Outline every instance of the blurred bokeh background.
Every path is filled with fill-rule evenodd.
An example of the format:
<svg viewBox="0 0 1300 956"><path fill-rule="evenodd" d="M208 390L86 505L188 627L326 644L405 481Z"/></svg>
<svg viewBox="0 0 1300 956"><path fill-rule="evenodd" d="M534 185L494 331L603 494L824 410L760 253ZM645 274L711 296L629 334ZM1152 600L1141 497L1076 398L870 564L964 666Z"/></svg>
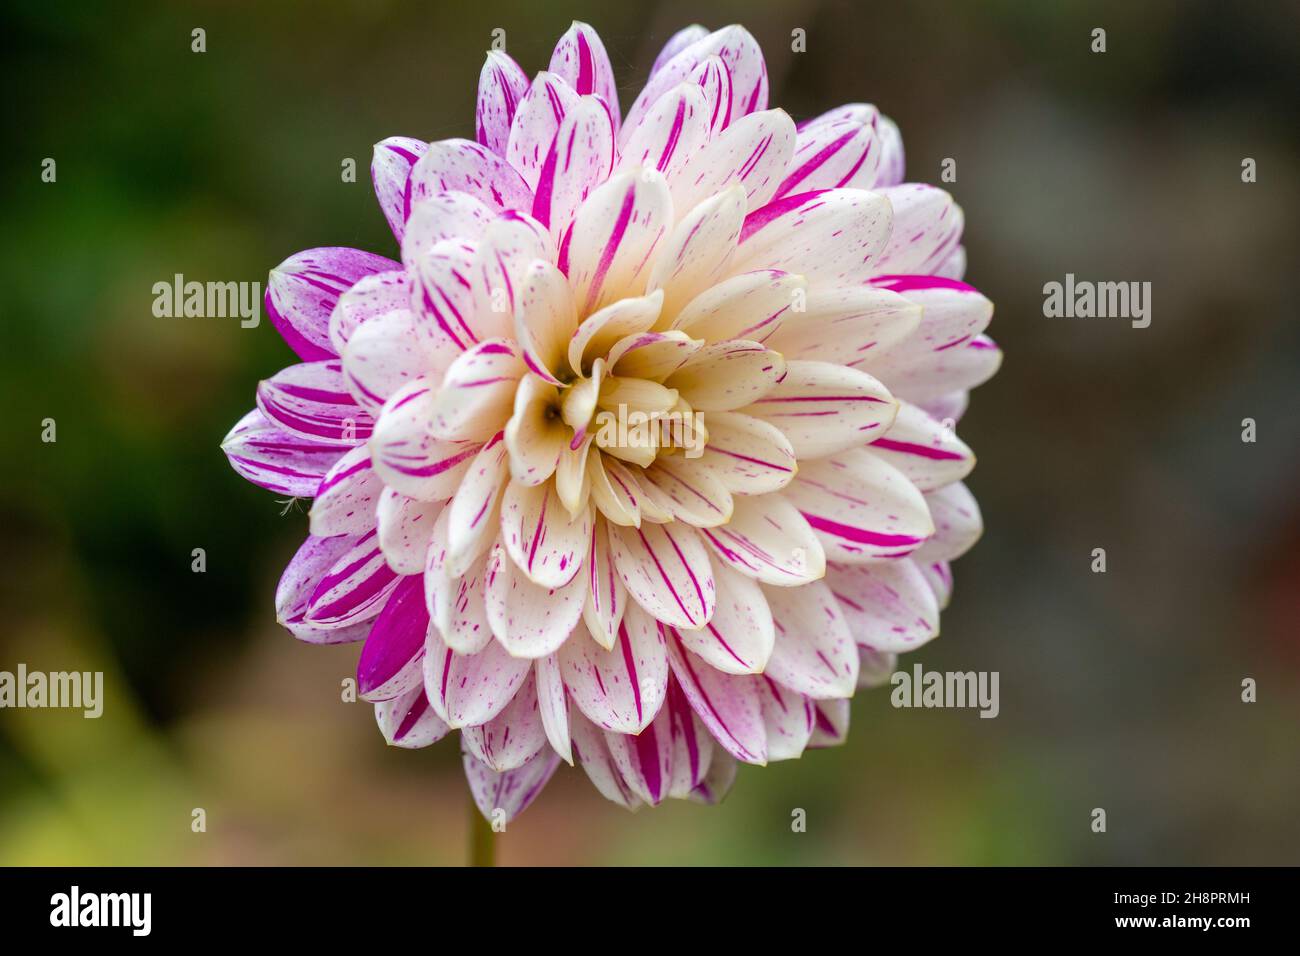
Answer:
<svg viewBox="0 0 1300 956"><path fill-rule="evenodd" d="M887 690L858 696L849 745L764 769L746 768L721 808L678 803L632 815L600 799L580 771L565 768L500 841L501 863L732 864L1294 864L1300 861L1300 400L1300 317L1297 313L1300 7L1293 3L786 2L687 0L625 4L500 0L460 4L344 1L50 4L6 3L1 34L7 105L0 242L4 469L0 469L3 605L0 670L104 670L105 714L0 710L0 864L457 864L465 859L466 795L454 740L415 753L384 747L368 705L339 699L358 648L301 646L273 623L272 590L307 521L231 472L217 443L252 402L255 383L294 360L268 323L244 330L235 319L155 319L152 284L172 279L264 281L269 268L302 247L343 244L394 254L366 174L372 144L387 135L472 136L476 76L494 27L531 74L573 17L597 26L620 75L626 110L661 42L684 24L744 22L765 46L776 104L800 119L849 100L875 101L903 130L910 179L938 182L941 160L955 158L972 280L998 304L992 331L1007 353L1000 376L977 392L961 432L981 457L972 481L988 526L982 544L956 565L957 589L939 640L915 655L928 669L999 670L1002 714L891 709ZM1153 324L1043 318L1042 285L1065 276L1153 283ZM1090 832L1092 808L1108 810L1108 833ZM1107 29L1107 53L1089 52L1092 28ZM808 833L790 832L794 807L808 810ZM191 573L191 549L207 549L207 573ZM1244 677L1258 681L1258 703L1240 702ZM190 52L192 28L206 29L207 53ZM1108 573L1090 572L1095 547L1107 549ZM1257 160L1258 182L1241 182L1242 158ZM40 181L43 158L57 159L57 183ZM190 832L194 807L207 810L207 833ZM790 52L793 29L807 30L807 53ZM57 420L57 443L39 440L44 418ZM358 182L341 183L340 163L353 157ZM1240 440L1245 417L1258 421L1257 443Z"/></svg>

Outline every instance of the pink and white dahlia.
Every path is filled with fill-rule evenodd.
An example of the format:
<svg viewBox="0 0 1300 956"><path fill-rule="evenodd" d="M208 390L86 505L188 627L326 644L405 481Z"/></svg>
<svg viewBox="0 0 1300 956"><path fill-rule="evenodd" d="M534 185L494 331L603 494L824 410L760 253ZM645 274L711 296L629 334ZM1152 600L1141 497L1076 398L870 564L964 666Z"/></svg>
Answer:
<svg viewBox="0 0 1300 956"><path fill-rule="evenodd" d="M872 105L850 104L801 123L769 105L766 69L757 41L741 27L685 29L669 41L625 117L608 57L594 29L575 22L533 80L504 52L489 52L480 77L475 141L390 138L376 145L372 172L378 200L400 246L400 260L342 247L295 254L271 273L266 305L272 321L302 361L259 384L256 405L223 444L236 471L270 491L313 498L309 536L286 570L275 595L279 622L308 643L362 642L356 678L390 744L419 748L459 729L466 772L480 810L517 815L563 762L580 763L602 795L629 808L676 796L715 801L730 787L737 761L759 765L844 740L854 689L886 679L897 655L935 638L951 586L950 566L981 534L979 509L963 482L975 459L953 430L972 389L996 372L1001 353L984 334L993 305L963 281L962 211L943 190L904 182L899 130Z"/></svg>

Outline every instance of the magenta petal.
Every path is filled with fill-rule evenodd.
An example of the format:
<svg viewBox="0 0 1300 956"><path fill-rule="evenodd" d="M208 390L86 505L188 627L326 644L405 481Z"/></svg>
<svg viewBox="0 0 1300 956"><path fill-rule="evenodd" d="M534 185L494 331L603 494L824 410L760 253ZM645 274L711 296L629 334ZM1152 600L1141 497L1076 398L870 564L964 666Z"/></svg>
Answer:
<svg viewBox="0 0 1300 956"><path fill-rule="evenodd" d="M406 692L389 700L377 702L375 706L376 720L381 732L389 744L408 749L423 748L443 738L449 731L448 726L433 711L421 682Z"/></svg>
<svg viewBox="0 0 1300 956"><path fill-rule="evenodd" d="M271 271L268 281L265 304L269 318L289 346L306 362L336 357L329 341L329 318L340 296L365 275L401 268L398 263L371 253L344 247L324 247L303 251L291 256Z"/></svg>
<svg viewBox="0 0 1300 956"><path fill-rule="evenodd" d="M488 51L479 79L476 115L476 137L479 143L501 157L505 154L512 122L520 102L529 89L529 79L520 66L505 51Z"/></svg>
<svg viewBox="0 0 1300 956"><path fill-rule="evenodd" d="M355 536L346 535L327 538L309 536L286 567L277 586L275 597L277 621L298 639L310 643L344 643L362 640L368 633L370 626L369 620L340 627L319 628L306 620L311 598L321 580L337 562L350 553L359 539Z"/></svg>
<svg viewBox="0 0 1300 956"><path fill-rule="evenodd" d="M368 441L375 422L369 412L357 406L345 383L340 361L333 360L297 364L283 370L271 378L260 383L257 390L257 406L272 423L299 437L324 443L352 446Z"/></svg>
<svg viewBox="0 0 1300 956"><path fill-rule="evenodd" d="M321 628L341 628L373 618L380 613L399 578L388 565L378 544L376 532L372 531L354 540L350 548L340 556L316 584L308 601L304 620L307 624Z"/></svg>
<svg viewBox="0 0 1300 956"><path fill-rule="evenodd" d="M406 221L410 214L410 195L407 187L411 169L428 148L428 144L416 139L395 136L386 139L375 145L371 167L372 180L379 205L396 239L400 243L404 234Z"/></svg>
<svg viewBox="0 0 1300 956"><path fill-rule="evenodd" d="M410 575L401 578L374 624L362 650L357 667L358 692L367 700L391 699L423 683L422 657L430 619L424 601L422 575Z"/></svg>

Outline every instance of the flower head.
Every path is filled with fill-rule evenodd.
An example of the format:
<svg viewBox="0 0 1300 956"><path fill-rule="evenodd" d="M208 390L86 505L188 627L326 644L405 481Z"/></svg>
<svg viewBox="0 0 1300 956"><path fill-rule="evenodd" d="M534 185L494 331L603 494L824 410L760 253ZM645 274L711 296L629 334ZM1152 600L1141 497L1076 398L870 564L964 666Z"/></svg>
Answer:
<svg viewBox="0 0 1300 956"><path fill-rule="evenodd" d="M391 138L377 144L372 169L378 201L400 245L400 262L353 249L323 248L296 254L272 272L266 308L300 362L259 385L256 408L228 436L224 448L240 474L283 495L313 497L309 536L286 570L275 595L280 623L305 642L363 641L356 680L390 744L422 747L460 729L467 776L481 810L519 813L562 761L581 764L602 794L629 807L670 797L720 798L741 762L761 764L844 740L854 688L886 679L896 655L933 639L952 584L948 565L980 536L980 511L962 482L975 460L953 431L971 388L995 373L1001 354L984 334L993 305L963 281L962 212L943 190L904 183L899 130L873 106L853 103L797 125L782 109L769 109L766 69L755 39L741 27L685 29L670 40L625 118L605 48L592 28L576 22L532 81L505 52L490 52L480 74L475 141Z"/></svg>

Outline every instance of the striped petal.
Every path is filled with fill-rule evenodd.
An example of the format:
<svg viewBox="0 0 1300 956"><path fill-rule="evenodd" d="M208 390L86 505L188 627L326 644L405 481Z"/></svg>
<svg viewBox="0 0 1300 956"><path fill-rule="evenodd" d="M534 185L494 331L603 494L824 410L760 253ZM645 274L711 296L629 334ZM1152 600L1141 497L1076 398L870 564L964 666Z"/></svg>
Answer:
<svg viewBox="0 0 1300 956"><path fill-rule="evenodd" d="M827 362L852 367L864 367L877 355L887 352L913 335L921 322L922 310L919 305L889 290L868 286L833 286L815 288L809 291L801 307L792 309L784 315L781 326L765 343L789 359Z"/></svg>
<svg viewBox="0 0 1300 956"><path fill-rule="evenodd" d="M437 394L427 380L417 380L394 394L385 404L375 428L370 444L374 467L386 485L412 497L425 501L439 501L452 497L481 446L475 443L441 441L432 434L432 423Z"/></svg>
<svg viewBox="0 0 1300 956"><path fill-rule="evenodd" d="M824 122L813 122L800 129L788 174L776 191L774 198L812 190L838 188L855 188L870 189L875 182L882 157L882 149L876 132L877 114L873 106L866 116L843 116Z"/></svg>
<svg viewBox="0 0 1300 956"><path fill-rule="evenodd" d="M369 438L375 421L368 412L357 406L345 385L341 364L338 360L303 363L292 366L259 383L257 390L257 406L271 423L298 437L321 443L331 443L346 447L363 442Z"/></svg>
<svg viewBox="0 0 1300 956"><path fill-rule="evenodd" d="M699 84L684 83L664 93L646 114L620 151L620 169L653 168L671 179L701 147L707 141L709 109L704 90Z"/></svg>
<svg viewBox="0 0 1300 956"><path fill-rule="evenodd" d="M470 655L458 654L446 645L436 629L430 629L424 659L425 688L431 704L440 717L453 729L484 724L502 711L509 703L531 672L531 661L513 658L496 641L489 641L480 652Z"/></svg>
<svg viewBox="0 0 1300 956"><path fill-rule="evenodd" d="M612 374L622 377L661 382L684 364L704 343L680 331L663 332L644 332L626 338L615 344L608 354L609 367Z"/></svg>
<svg viewBox="0 0 1300 956"><path fill-rule="evenodd" d="M719 56L709 56L699 63L691 73L688 81L699 85L703 90L705 97L708 134L710 138L715 137L730 124L735 112L734 92L730 69L725 61Z"/></svg>
<svg viewBox="0 0 1300 956"><path fill-rule="evenodd" d="M830 189L789 195L749 212L742 230L741 241L730 265L736 272L765 268L780 269L824 283L857 284L877 272L876 262L891 236L892 212L888 200L881 194L854 189Z"/></svg>
<svg viewBox="0 0 1300 956"><path fill-rule="evenodd" d="M521 101L530 86L527 76L519 65L505 51L489 50L479 76L476 115L476 137L479 143L499 156L505 156L512 122Z"/></svg>
<svg viewBox="0 0 1300 956"><path fill-rule="evenodd" d="M519 380L526 369L514 344L506 339L489 339L462 353L449 367L432 404L432 435L443 441L485 441L500 433L511 415Z"/></svg>
<svg viewBox="0 0 1300 956"><path fill-rule="evenodd" d="M387 258L359 250L341 247L326 247L302 251L292 256L270 271L265 298L265 307L271 322L287 343L304 361L310 362L334 357L335 353L329 342L329 318L340 296L364 276L398 269L398 264Z"/></svg>
<svg viewBox="0 0 1300 956"><path fill-rule="evenodd" d="M803 277L776 270L760 270L731 277L709 288L690 301L673 320L672 327L709 342L743 339L763 343L777 332L789 311L806 289L806 281Z"/></svg>
<svg viewBox="0 0 1300 956"><path fill-rule="evenodd" d="M642 290L648 277L651 254L671 226L673 205L666 181L661 174L652 169L634 173L618 173L594 190L578 210L568 243L567 256L561 255L561 269L568 275L579 310L584 314L590 314L616 300Z"/></svg>
<svg viewBox="0 0 1300 956"><path fill-rule="evenodd" d="M829 587L821 580L799 588L764 588L776 630L775 644L764 673L789 689L816 699L850 697L855 690L859 671L858 650L840 607Z"/></svg>
<svg viewBox="0 0 1300 956"><path fill-rule="evenodd" d="M551 384L560 384L561 379L556 376L563 371L569 343L577 327L577 313L569 285L564 276L556 267L543 260L534 260L528 267L524 276L522 290L514 312L515 336L523 351L523 357L530 371Z"/></svg>
<svg viewBox="0 0 1300 956"><path fill-rule="evenodd" d="M693 353L664 381L667 386L677 390L679 394L693 409L705 412L730 411L750 405L769 393L786 374L786 362L782 355L753 341L734 339L712 344Z"/></svg>
<svg viewBox="0 0 1300 956"><path fill-rule="evenodd" d="M641 801L624 780L610 753L606 734L579 711L570 711L571 741L572 753L598 792L607 799L628 809L640 807Z"/></svg>
<svg viewBox="0 0 1300 956"><path fill-rule="evenodd" d="M512 337L514 332L514 314L528 268L534 260L555 261L556 255L555 246L546 227L523 212L507 211L488 223L475 245L468 278L472 300L476 334L480 338Z"/></svg>
<svg viewBox="0 0 1300 956"><path fill-rule="evenodd" d="M473 655L483 650L493 637L488 617L485 594L488 574L489 557L486 553L470 564L463 574L454 578L447 573L447 541L449 510L443 510L435 524L428 551L424 573L425 601L432 621L444 643L458 654Z"/></svg>
<svg viewBox="0 0 1300 956"><path fill-rule="evenodd" d="M340 297L330 315L328 332L331 350L342 356L348 340L362 324L377 316L409 309L411 298L409 275L403 269L366 275Z"/></svg>
<svg viewBox="0 0 1300 956"><path fill-rule="evenodd" d="M963 212L946 191L928 185L912 183L883 189L881 193L888 199L893 209L893 230L887 247L876 260L875 267L879 274L929 274L942 264L960 243L964 224Z"/></svg>
<svg viewBox="0 0 1300 956"><path fill-rule="evenodd" d="M877 379L861 371L823 362L789 361L785 378L752 405L744 409L744 413L765 420L778 427L787 438L800 462L864 444L884 435L893 422L897 411L897 402Z"/></svg>
<svg viewBox="0 0 1300 956"><path fill-rule="evenodd" d="M445 369L459 351L434 334L430 326L407 308L372 317L355 330L344 347L342 354L342 364L347 386L357 403L376 413L389 397L406 385L426 375L433 376Z"/></svg>
<svg viewBox="0 0 1300 956"><path fill-rule="evenodd" d="M584 568L587 592L583 609L583 619L593 639L605 649L613 648L627 604L627 591L617 571L609 541L609 531L604 517L597 514L591 524L591 541Z"/></svg>
<svg viewBox="0 0 1300 956"><path fill-rule="evenodd" d="M649 468L640 472L639 483L643 490L654 497L658 503L676 519L695 527L709 528L724 524L731 516L733 509L733 498L721 479L710 469L682 456L662 456Z"/></svg>
<svg viewBox="0 0 1300 956"><path fill-rule="evenodd" d="M654 719L665 699L668 676L668 661L664 641L654 620L638 608L630 607L621 624L616 645L608 651L595 642L581 627L563 646L558 654L564 682L572 700L587 718L603 729L628 734L639 734ZM578 743L576 723L574 743Z"/></svg>
<svg viewBox="0 0 1300 956"><path fill-rule="evenodd" d="M525 486L513 481L508 485L501 505L501 540L512 560L528 579L546 588L559 588L571 581L578 572L589 544L591 516L585 511L572 519L560 502L551 481L539 486Z"/></svg>
<svg viewBox="0 0 1300 956"><path fill-rule="evenodd" d="M933 491L963 478L974 468L975 458L970 448L957 437L953 429L910 403L902 402L894 422L885 435L867 446L867 450L893 465L914 485L923 492Z"/></svg>
<svg viewBox="0 0 1300 956"><path fill-rule="evenodd" d="M813 699L784 686L766 675L754 679L761 702L763 720L766 731L769 762L796 759L802 755L815 729L816 715L816 705Z"/></svg>
<svg viewBox="0 0 1300 956"><path fill-rule="evenodd" d="M621 299L599 310L582 321L571 337L567 349L569 366L577 375L585 375L590 371L595 360L606 355L617 342L649 330L659 318L664 298L663 291L655 291L647 295Z"/></svg>
<svg viewBox="0 0 1300 956"><path fill-rule="evenodd" d="M450 503L447 536L446 572L450 577L459 577L488 550L500 526L500 500L509 476L508 454L502 437L499 433L486 443L476 456Z"/></svg>
<svg viewBox="0 0 1300 956"><path fill-rule="evenodd" d="M535 77L519 104L511 124L505 155L508 162L521 176L531 189L536 189L543 165L565 115L579 103L580 97L567 82L553 73L541 72Z"/></svg>
<svg viewBox="0 0 1300 956"><path fill-rule="evenodd" d="M767 737L761 709L761 701L752 677L726 674L716 670L685 648L678 633L670 627L667 634L668 655L673 674L694 711L719 745L736 759L746 763L763 765L767 762Z"/></svg>
<svg viewBox="0 0 1300 956"><path fill-rule="evenodd" d="M895 292L922 309L919 325L915 334L891 348L878 350L872 357L884 356L890 366L900 366L934 352L947 351L974 338L986 329L993 315L993 304L976 289L965 283L933 276L905 275L883 275L872 280L872 286Z"/></svg>
<svg viewBox="0 0 1300 956"><path fill-rule="evenodd" d="M796 134L794 122L784 110L768 110L741 117L695 152L679 171L670 177L674 208L683 215L705 199L733 185L740 185L745 191L747 208L755 211L769 202L783 179L795 150Z"/></svg>
<svg viewBox="0 0 1300 956"><path fill-rule="evenodd" d="M433 710L429 703L422 682L403 694L386 701L380 701L375 704L376 721L383 736L390 745L410 749L426 747L443 738L450 730Z"/></svg>
<svg viewBox="0 0 1300 956"><path fill-rule="evenodd" d="M576 211L596 186L608 178L615 160L613 117L606 103L593 96L584 96L564 116L542 164L532 205L532 216L543 225L549 227L552 236L558 240L563 237Z"/></svg>
<svg viewBox="0 0 1300 956"><path fill-rule="evenodd" d="M573 766L574 760L571 738L567 691L564 686L558 655L553 654L537 660L534 669L536 683L538 708L547 739L554 750L566 762Z"/></svg>
<svg viewBox="0 0 1300 956"><path fill-rule="evenodd" d="M984 335L978 335L947 350L930 352L913 360L902 360L887 356L871 370L889 378L895 395L919 405L930 402L954 390L969 390L987 381L997 372L1002 360L1002 351L992 339Z"/></svg>
<svg viewBox="0 0 1300 956"><path fill-rule="evenodd" d="M413 269L422 258L438 249L442 243L455 243L458 247L478 238L496 215L494 210L474 196L463 192L449 192L424 199L413 205L401 245L402 264L408 269Z"/></svg>
<svg viewBox="0 0 1300 956"><path fill-rule="evenodd" d="M323 478L345 450L340 445L321 443L300 437L278 427L259 409L254 409L241 419L222 442L222 449L235 471L254 484L271 491L295 497L312 497Z"/></svg>
<svg viewBox="0 0 1300 956"><path fill-rule="evenodd" d="M842 745L847 738L850 715L849 699L830 699L815 701L815 727L808 744L808 749L815 749Z"/></svg>
<svg viewBox="0 0 1300 956"><path fill-rule="evenodd" d="M502 711L486 723L476 726L468 726L462 729L462 742L465 750L491 769L499 773L520 768L546 746L546 735L539 710L535 675L530 672L522 685Z"/></svg>
<svg viewBox="0 0 1300 956"><path fill-rule="evenodd" d="M798 509L816 533L829 560L857 564L884 558L899 558L916 550L935 530L924 497L902 473L882 459L862 449L852 449L804 465L795 481L782 493Z"/></svg>
<svg viewBox="0 0 1300 956"><path fill-rule="evenodd" d="M489 624L496 638L512 656L531 659L542 658L556 652L570 637L581 618L586 595L582 577L578 574L563 586L552 588L533 583L498 546L492 553L487 564L485 597Z"/></svg>
<svg viewBox="0 0 1300 956"><path fill-rule="evenodd" d="M429 144L423 141L406 137L394 136L385 139L374 145L371 167L372 181L379 205L395 237L400 245L405 229L405 225L411 209L410 194L407 187L411 169L428 149Z"/></svg>
<svg viewBox="0 0 1300 956"><path fill-rule="evenodd" d="M698 41L707 37L710 31L697 23L675 32L665 44L657 55L650 71L650 76L654 76L658 72L680 52Z"/></svg>
<svg viewBox="0 0 1300 956"><path fill-rule="evenodd" d="M457 192L471 195L493 210L527 209L531 205L532 192L519 174L503 158L480 143L458 138L433 141L411 170L409 184L412 205L416 206L424 200L443 193Z"/></svg>
<svg viewBox="0 0 1300 956"><path fill-rule="evenodd" d="M968 551L979 539L983 531L982 517L976 500L964 483L957 482L925 495L925 500L934 523L934 534L916 552L916 561L926 563L947 562L955 559Z"/></svg>
<svg viewBox="0 0 1300 956"><path fill-rule="evenodd" d="M916 563L910 560L892 560L860 565L832 564L828 566L826 581L839 604L857 645L881 651L912 651L939 634L939 610L936 598Z"/></svg>
<svg viewBox="0 0 1300 956"><path fill-rule="evenodd" d="M882 115L878 124L878 132L882 145L882 159L873 188L896 186L905 180L905 154L900 132L896 124L890 119Z"/></svg>
<svg viewBox="0 0 1300 956"><path fill-rule="evenodd" d="M717 412L708 416L708 440L699 463L714 472L725 487L734 493L749 495L759 495L779 490L789 484L797 472L796 458L790 442L776 426L760 419L735 413Z"/></svg>
<svg viewBox="0 0 1300 956"><path fill-rule="evenodd" d="M363 645L356 671L358 692L363 699L374 701L392 699L422 685L422 662L429 625L429 617L424 605L422 582L419 575L410 575L399 579Z"/></svg>
<svg viewBox="0 0 1300 956"><path fill-rule="evenodd" d="M705 628L696 631L682 630L677 633L685 647L714 669L731 674L757 674L763 671L772 652L775 636L772 616L762 590L756 581L724 565L718 565L714 570L717 593L717 605L713 616Z"/></svg>
<svg viewBox="0 0 1300 956"><path fill-rule="evenodd" d="M521 767L501 773L492 770L471 754L463 753L463 762L466 776L475 804L486 819L494 822L500 817L508 824L528 807L549 781L560 763L559 756L548 750L543 750Z"/></svg>
<svg viewBox="0 0 1300 956"><path fill-rule="evenodd" d="M297 639L310 643L347 643L363 639L370 630L370 619L362 619L340 627L318 627L305 621L312 597L319 582L343 558L352 554L352 550L360 539L354 535L323 538L308 536L284 570L276 589L275 600L277 622L286 628Z"/></svg>
<svg viewBox="0 0 1300 956"><path fill-rule="evenodd" d="M941 611L947 607L951 598L953 583L953 577L950 565L947 561L927 562L913 561L921 571L935 596L936 600Z"/></svg>
<svg viewBox="0 0 1300 956"><path fill-rule="evenodd" d="M701 529L700 533L721 560L743 574L768 584L786 587L803 585L821 578L825 569L825 555L821 544L806 520L781 494L769 494L758 498L739 496L735 498L732 519L724 526L713 529Z"/></svg>
<svg viewBox="0 0 1300 956"><path fill-rule="evenodd" d="M722 269L736 247L746 211L745 191L740 185L735 185L699 203L673 228L656 260L648 282L649 290L662 290L661 329L671 322L685 305L714 285L716 276Z"/></svg>
<svg viewBox="0 0 1300 956"><path fill-rule="evenodd" d="M310 533L321 537L348 534L362 534L375 527L377 499L384 486L371 466L369 449L365 446L357 446L342 456L324 477L317 491L310 512Z"/></svg>
<svg viewBox="0 0 1300 956"><path fill-rule="evenodd" d="M643 523L640 528L610 526L610 540L616 568L631 597L655 619L680 628L696 629L704 626L713 614L716 598L712 568L707 551L696 530L686 526Z"/></svg>
<svg viewBox="0 0 1300 956"><path fill-rule="evenodd" d="M614 131L618 132L619 120L618 91L614 74L607 52L597 32L588 24L576 20L556 44L549 63L549 72L561 78L580 95L594 95L600 97L608 106L612 115Z"/></svg>
<svg viewBox="0 0 1300 956"><path fill-rule="evenodd" d="M376 532L372 531L355 540L317 581L307 601L301 621L310 626L323 629L338 629L371 619L380 613L399 580L397 575L389 568L378 545Z"/></svg>

